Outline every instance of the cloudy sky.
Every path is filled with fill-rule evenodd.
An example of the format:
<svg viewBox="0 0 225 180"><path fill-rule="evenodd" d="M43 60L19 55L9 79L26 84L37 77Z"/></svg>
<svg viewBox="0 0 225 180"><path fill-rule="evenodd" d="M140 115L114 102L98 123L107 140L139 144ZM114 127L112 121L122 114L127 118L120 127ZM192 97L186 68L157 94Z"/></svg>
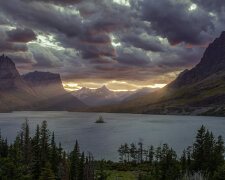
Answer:
<svg viewBox="0 0 225 180"><path fill-rule="evenodd" d="M0 54L4 53L13 59L17 66L21 74L34 70L56 72L61 74L65 87L71 90L83 87L96 88L106 84L109 89L116 90L132 90L144 87L154 87L161 86L168 83L176 77L179 73L185 69L189 69L199 62L204 51L208 44L214 40L225 28L225 4L224 0L6 0L0 0Z"/></svg>

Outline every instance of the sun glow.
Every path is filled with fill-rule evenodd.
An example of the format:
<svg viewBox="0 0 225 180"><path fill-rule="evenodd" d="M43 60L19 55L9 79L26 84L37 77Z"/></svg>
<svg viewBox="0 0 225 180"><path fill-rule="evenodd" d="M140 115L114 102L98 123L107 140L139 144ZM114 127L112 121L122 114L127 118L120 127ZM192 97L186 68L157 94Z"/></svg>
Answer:
<svg viewBox="0 0 225 180"><path fill-rule="evenodd" d="M54 49L58 50L62 50L66 49L61 46L60 47L58 42L56 42L56 41L54 37L55 36L49 35L39 35L38 34L37 39L36 41L32 41L27 44L29 44L36 43L44 47L54 48Z"/></svg>
<svg viewBox="0 0 225 180"><path fill-rule="evenodd" d="M193 11L197 9L197 5L195 4L193 4L189 7L189 11Z"/></svg>
<svg viewBox="0 0 225 180"><path fill-rule="evenodd" d="M129 0L113 0L113 2L118 4L130 7L130 3Z"/></svg>
<svg viewBox="0 0 225 180"><path fill-rule="evenodd" d="M65 90L70 91L75 91L80 89L83 88L76 83L63 83L63 86Z"/></svg>
<svg viewBox="0 0 225 180"><path fill-rule="evenodd" d="M70 91L76 91L82 89L82 87L86 87L90 89L97 89L103 86L104 85L110 90L116 92L120 92L135 91L139 89L146 88L162 88L168 84L162 84L144 85L138 85L127 83L129 82L121 81L113 80L113 81L102 83L96 83L86 82L79 83L67 82L63 82L63 86L65 90Z"/></svg>
<svg viewBox="0 0 225 180"><path fill-rule="evenodd" d="M122 90L118 89L119 90L112 90L111 88L111 91L118 92L125 92L132 91L136 91L137 89L126 90Z"/></svg>
<svg viewBox="0 0 225 180"><path fill-rule="evenodd" d="M153 85L149 85L145 87L154 88L162 88L166 86L168 84L155 84Z"/></svg>
<svg viewBox="0 0 225 180"><path fill-rule="evenodd" d="M112 45L115 47L121 46L121 43L119 41L118 43L114 35L110 35Z"/></svg>

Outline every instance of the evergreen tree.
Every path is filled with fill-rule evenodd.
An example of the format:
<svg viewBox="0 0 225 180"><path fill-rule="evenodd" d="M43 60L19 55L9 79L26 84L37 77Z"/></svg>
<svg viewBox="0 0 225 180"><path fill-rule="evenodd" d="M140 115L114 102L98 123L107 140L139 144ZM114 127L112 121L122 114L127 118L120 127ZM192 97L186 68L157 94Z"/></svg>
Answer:
<svg viewBox="0 0 225 180"><path fill-rule="evenodd" d="M149 161L150 165L153 165L154 157L154 147L152 146L150 146L149 151Z"/></svg>
<svg viewBox="0 0 225 180"><path fill-rule="evenodd" d="M71 153L70 158L70 179L73 180L78 180L79 174L79 165L80 161L79 163L80 159L79 160L80 156L80 153L78 141L76 139L75 147L74 145L74 149Z"/></svg>
<svg viewBox="0 0 225 180"><path fill-rule="evenodd" d="M50 162L52 165L53 173L54 171L55 175L58 173L58 168L60 159L59 154L58 150L57 152L57 148L56 146L54 132L52 134L50 153Z"/></svg>
<svg viewBox="0 0 225 180"><path fill-rule="evenodd" d="M31 152L31 143L29 126L28 119L26 119L24 124L22 126L22 130L24 135L23 146L23 153L24 161L28 168L29 164L30 166Z"/></svg>
<svg viewBox="0 0 225 180"><path fill-rule="evenodd" d="M49 157L49 141L50 133L48 129L47 128L47 121L43 121L42 124L40 134L40 146L41 150L40 148L41 154L40 153L41 157L41 166L43 167L47 161Z"/></svg>
<svg viewBox="0 0 225 180"><path fill-rule="evenodd" d="M225 178L225 164L221 166L220 166L217 171L216 171L214 175L213 180L224 180Z"/></svg>
<svg viewBox="0 0 225 180"><path fill-rule="evenodd" d="M39 125L37 125L36 130L35 136L33 137L32 142L32 150L33 154L32 165L32 172L34 176L34 179L36 180L38 179L41 172L41 156L40 139L40 130Z"/></svg>
<svg viewBox="0 0 225 180"><path fill-rule="evenodd" d="M52 171L50 162L46 162L45 167L42 169L41 174L39 178L39 180L56 180L56 177L53 171Z"/></svg>
<svg viewBox="0 0 225 180"><path fill-rule="evenodd" d="M60 180L69 180L69 171L66 158L66 154L64 151L62 159L60 166L59 176Z"/></svg>
<svg viewBox="0 0 225 180"><path fill-rule="evenodd" d="M133 142L130 146L130 155L134 163L136 163L137 159L137 149L135 144Z"/></svg>
<svg viewBox="0 0 225 180"><path fill-rule="evenodd" d="M129 155L130 157L129 151L129 147L127 143L124 144L124 149L125 159L128 163L129 161Z"/></svg>
<svg viewBox="0 0 225 180"><path fill-rule="evenodd" d="M84 152L83 152L80 159L79 168L79 175L78 180L84 180L84 169L85 159Z"/></svg>
<svg viewBox="0 0 225 180"><path fill-rule="evenodd" d="M118 150L120 158L119 156L119 158L121 162L125 162L124 161L125 150L124 145L121 145Z"/></svg>
<svg viewBox="0 0 225 180"><path fill-rule="evenodd" d="M137 144L139 145L138 152L139 152L138 155L138 162L141 163L143 162L143 143L141 141Z"/></svg>
<svg viewBox="0 0 225 180"><path fill-rule="evenodd" d="M186 151L184 150L180 160L182 170L182 174L185 174L187 171L187 160Z"/></svg>
<svg viewBox="0 0 225 180"><path fill-rule="evenodd" d="M193 150L192 157L194 161L193 162L193 170L197 172L203 170L204 162L205 158L204 160L204 147L205 137L206 131L204 126L202 125L200 129L198 131L194 145Z"/></svg>
<svg viewBox="0 0 225 180"><path fill-rule="evenodd" d="M216 169L220 166L222 166L224 162L224 155L225 151L224 142L222 136L219 136L216 143L214 150L214 162L212 163Z"/></svg>

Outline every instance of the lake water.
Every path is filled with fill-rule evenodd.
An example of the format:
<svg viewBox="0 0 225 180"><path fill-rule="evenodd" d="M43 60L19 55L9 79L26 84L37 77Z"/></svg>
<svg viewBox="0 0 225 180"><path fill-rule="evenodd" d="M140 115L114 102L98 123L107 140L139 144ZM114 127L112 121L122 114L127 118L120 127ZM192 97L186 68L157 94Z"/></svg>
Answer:
<svg viewBox="0 0 225 180"><path fill-rule="evenodd" d="M31 133L33 135L37 124L41 124L42 120L47 120L49 129L55 132L56 141L62 143L63 148L69 151L73 148L75 140L78 139L81 149L86 152L89 151L94 155L95 159L99 159L103 158L109 160L118 160L118 155L117 150L120 145L125 142L130 143L134 142L138 143L140 140L147 146L152 145L157 146L164 143L167 143L175 149L180 154L184 149L193 143L196 132L203 124L217 136L221 135L225 137L225 117L212 117L190 116L157 115L119 114L101 113L106 123L102 124L96 124L95 121L99 118L99 113L87 113L65 112L14 112L12 113L8 113L0 114L0 128L3 136L8 138L9 143L13 141L23 122L28 118L30 123Z"/></svg>

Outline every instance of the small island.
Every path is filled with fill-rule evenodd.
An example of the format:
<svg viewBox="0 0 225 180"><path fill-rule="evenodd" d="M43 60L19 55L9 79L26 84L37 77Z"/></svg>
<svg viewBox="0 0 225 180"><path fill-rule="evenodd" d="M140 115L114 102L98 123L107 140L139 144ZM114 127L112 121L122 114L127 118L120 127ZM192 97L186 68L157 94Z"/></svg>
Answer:
<svg viewBox="0 0 225 180"><path fill-rule="evenodd" d="M95 123L105 123L105 122L102 116L100 115L98 119L98 121L97 119Z"/></svg>

